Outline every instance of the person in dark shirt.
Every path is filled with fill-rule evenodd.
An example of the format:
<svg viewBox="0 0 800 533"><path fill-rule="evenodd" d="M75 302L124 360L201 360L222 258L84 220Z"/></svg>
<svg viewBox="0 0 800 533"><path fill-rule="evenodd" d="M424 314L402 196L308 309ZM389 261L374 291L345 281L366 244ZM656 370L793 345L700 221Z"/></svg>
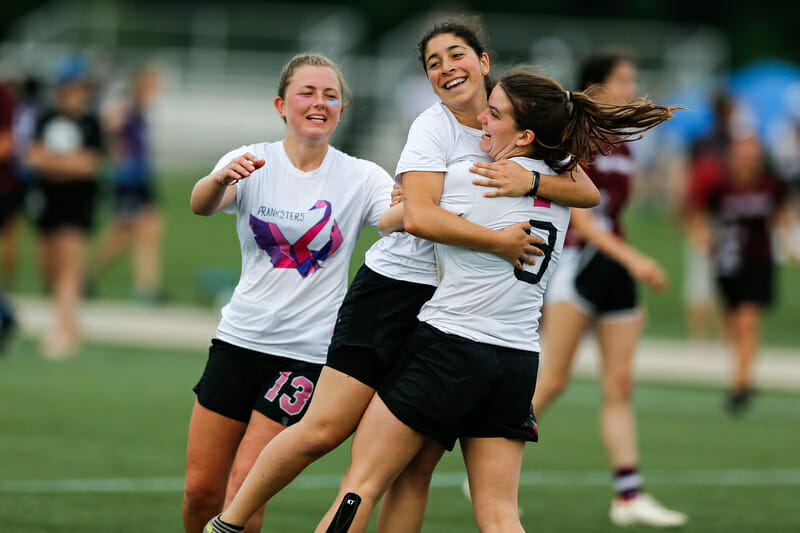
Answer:
<svg viewBox="0 0 800 533"><path fill-rule="evenodd" d="M109 150L112 166L113 219L111 230L99 243L90 266L89 283L93 286L97 278L127 251L131 250L133 257L133 296L139 303L152 304L160 302L163 297L160 272L160 255L162 222L157 199L149 116L149 109L158 88L158 73L154 66L142 66L133 76L129 94L119 105L110 106L104 120L105 130L109 139Z"/></svg>
<svg viewBox="0 0 800 533"><path fill-rule="evenodd" d="M10 244L7 238L7 229L12 228L15 215L19 207L20 202L16 201L19 181L13 165L13 118L15 105L11 90L4 84L0 82L0 230L3 236L3 243L6 247ZM0 351L1 353L15 326L16 322L12 307L5 294L7 279L5 269L0 277Z"/></svg>
<svg viewBox="0 0 800 533"><path fill-rule="evenodd" d="M80 347L78 312L83 274L83 257L88 234L93 227L97 181L102 166L103 141L100 123L90 108L92 89L85 63L77 59L71 59L61 67L55 90L55 107L43 113L37 122L33 139L29 147L27 163L33 174L38 196L38 206L34 216L39 238L39 254L47 285L52 291L56 313L55 325L43 338L43 353L47 358L59 359L75 355Z"/></svg>
<svg viewBox="0 0 800 533"><path fill-rule="evenodd" d="M731 389L725 405L731 414L740 414L749 406L752 395L753 369L758 350L760 324L764 310L773 304L775 296L775 255L772 244L773 230L782 230L781 235L789 240L794 225L793 214L786 183L772 175L765 163L763 148L757 136L751 133L742 133L731 141L728 148L721 177L707 195L704 205L708 223L705 241L710 252L718 288L725 310L726 336L732 344L734 366L731 378ZM785 250L792 255L798 255L793 246L788 245Z"/></svg>
<svg viewBox="0 0 800 533"><path fill-rule="evenodd" d="M584 333L590 328L594 330L602 360L601 375L603 393L601 428L603 440L612 470L615 497L611 503L610 518L615 525L647 525L657 527L679 527L688 521L686 514L668 509L643 490L643 478L639 470L639 454L632 401L634 355L644 321L637 290L639 281L656 290L663 290L668 283L663 267L628 243L620 219L631 193L636 164L626 144L617 147L597 145L591 164L586 167L586 172L600 191L601 203L592 209L573 209L570 227L560 261L546 292L543 313L543 360L533 400L534 413L539 417L568 383L575 354ZM614 53L590 57L582 67L581 88L606 104L630 103L636 96L636 66L630 57Z"/></svg>

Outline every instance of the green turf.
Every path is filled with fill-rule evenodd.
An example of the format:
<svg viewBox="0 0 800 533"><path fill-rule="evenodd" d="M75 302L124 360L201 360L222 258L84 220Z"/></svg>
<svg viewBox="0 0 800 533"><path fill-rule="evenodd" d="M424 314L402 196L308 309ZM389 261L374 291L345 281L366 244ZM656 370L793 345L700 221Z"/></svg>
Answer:
<svg viewBox="0 0 800 533"><path fill-rule="evenodd" d="M90 344L78 359L54 364L37 358L32 342L19 338L0 362L0 518L5 532L131 531L180 531L181 489L174 482L182 476L187 423L193 399L190 389L202 370L206 354L198 352L126 348ZM763 391L757 398L753 410L738 420L722 414L722 391L714 388L645 382L638 385L636 397L644 473L651 493L691 515L692 523L685 531L710 532L747 531L800 532L800 431L800 394ZM578 380L540 421L541 443L528 446L523 470L540 481L538 485L523 484L519 495L527 531L565 532L610 531L606 516L611 491L605 482L607 469L597 433L598 385L591 380ZM271 502L264 531L310 531L336 494L332 484L316 490L291 486ZM167 478L174 484L161 491L25 493L8 487L11 481L138 479ZM440 533L476 531L470 508L456 485L433 488L424 531ZM309 468L308 475L341 475L348 457L346 445ZM436 474L452 473L457 481L463 469L458 451L445 457ZM764 481L758 476L788 469L791 479ZM593 483L564 483L563 476L587 476ZM721 475L730 482L720 485Z"/></svg>
<svg viewBox="0 0 800 533"><path fill-rule="evenodd" d="M160 183L160 193L166 225L166 235L163 249L165 288L171 301L211 306L215 299L209 289L215 282L224 284L228 278L238 276L240 265L238 242L235 234L234 217L223 214L207 217L194 216L189 209L189 196L195 179L200 176L164 176ZM649 313L645 335L675 338L685 337L687 330L682 309L682 285L683 237L678 227L663 211L635 203L627 212L626 223L632 242L664 265L671 279L670 289L660 295L642 288L643 300ZM778 303L765 319L763 331L764 344L800 347L797 325L800 314L800 266L781 268ZM22 293L41 293L42 287L35 265L31 232L26 226L23 238L20 273L17 285ZM127 260L112 267L98 283L99 296L120 299L130 298L130 269ZM353 254L351 276L362 263L364 252L377 237L377 231L367 227ZM108 204L104 203L100 213L100 220L95 239L105 230L105 223L108 219Z"/></svg>

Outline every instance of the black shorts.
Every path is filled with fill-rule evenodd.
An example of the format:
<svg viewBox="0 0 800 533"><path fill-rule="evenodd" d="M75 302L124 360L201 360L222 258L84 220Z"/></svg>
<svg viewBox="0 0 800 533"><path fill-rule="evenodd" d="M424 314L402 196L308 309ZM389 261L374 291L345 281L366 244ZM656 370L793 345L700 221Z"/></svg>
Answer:
<svg viewBox="0 0 800 533"><path fill-rule="evenodd" d="M733 309L744 303L753 303L765 308L770 307L774 301L774 268L770 265L765 265L761 267L752 267L732 276L722 276L717 278L717 284L726 309Z"/></svg>
<svg viewBox="0 0 800 533"><path fill-rule="evenodd" d="M392 279L379 274L363 265L354 278L339 310L332 340L328 352L326 365L351 376L376 390L387 370L391 367L399 352L418 323L417 316L423 304L429 300L435 290L433 286Z"/></svg>
<svg viewBox="0 0 800 533"><path fill-rule="evenodd" d="M114 186L114 211L117 218L125 219L137 216L142 210L154 204L156 200L153 184L144 182L136 184L118 184Z"/></svg>
<svg viewBox="0 0 800 533"><path fill-rule="evenodd" d="M483 438L500 437L534 442L538 440L531 405L536 383L539 353L480 343L442 332L422 322L416 329L402 353L395 368L380 387L379 395L392 413L401 421L415 430L435 440L448 450L452 450L456 440L461 437Z"/></svg>
<svg viewBox="0 0 800 533"><path fill-rule="evenodd" d="M193 389L200 405L221 415L247 423L253 409L286 427L298 422L306 411L321 371L322 365L262 353L233 345L214 338L209 351L209 356L203 375Z"/></svg>
<svg viewBox="0 0 800 533"><path fill-rule="evenodd" d="M91 230L94 222L95 201L97 192L97 184L93 181L53 182L43 181L38 183L33 194L38 196L36 203L35 224L39 231L45 233L57 229L68 227L76 228L87 232Z"/></svg>
<svg viewBox="0 0 800 533"><path fill-rule="evenodd" d="M579 270L575 278L575 289L578 294L591 308L591 315L598 316L633 311L638 307L638 295L636 282L624 266L596 250L590 258Z"/></svg>

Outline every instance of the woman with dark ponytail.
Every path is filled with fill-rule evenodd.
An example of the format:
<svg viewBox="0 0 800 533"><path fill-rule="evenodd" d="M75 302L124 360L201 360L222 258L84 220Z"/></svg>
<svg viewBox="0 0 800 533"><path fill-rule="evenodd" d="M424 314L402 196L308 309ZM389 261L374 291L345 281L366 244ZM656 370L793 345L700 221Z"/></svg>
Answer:
<svg viewBox="0 0 800 533"><path fill-rule="evenodd" d="M544 311L545 358L533 403L534 410L539 416L566 386L579 342L588 328L593 326L601 358L603 400L601 422L603 440L613 473L613 484L616 494L610 510L611 521L617 525L641 524L659 527L678 527L687 521L686 515L666 508L642 491L634 413L631 401L633 386L633 358L643 322L637 294L637 281L659 291L667 286L667 277L660 265L631 246L625 239L621 224L622 211L628 200L635 164L626 142L632 139L624 124L631 119L645 129L659 121L645 106L627 105L636 95L635 66L632 60L622 55L611 54L592 57L583 65L581 86L586 93L572 93L575 119L564 134L573 139L569 150L592 162L584 168L601 192L602 200L597 208L574 210L560 266L551 283Z"/></svg>
<svg viewBox="0 0 800 533"><path fill-rule="evenodd" d="M382 383L358 426L352 445L351 460L337 498L316 531L365 531L373 508L395 478L421 449L432 442L450 451L459 438L467 469L477 525L480 531L523 531L516 506L519 477L525 442L538 440L531 402L535 388L539 354L538 321L547 284L558 264L570 219L570 208L538 196L541 175L571 172L592 156L594 147L624 142L672 117L672 109L643 101L622 105L605 105L582 93L568 93L552 79L518 69L504 76L490 94L487 108L477 116L482 128L479 148L493 160L511 160L531 174L533 186L525 197L487 197L473 182L470 161L457 161L448 166L438 205L461 218L495 231L524 220L541 242L543 255L516 269L496 254L436 243L435 254L441 279L431 299L421 307L419 322L402 351L393 372ZM384 228L401 230L407 206L398 205L383 214Z"/></svg>

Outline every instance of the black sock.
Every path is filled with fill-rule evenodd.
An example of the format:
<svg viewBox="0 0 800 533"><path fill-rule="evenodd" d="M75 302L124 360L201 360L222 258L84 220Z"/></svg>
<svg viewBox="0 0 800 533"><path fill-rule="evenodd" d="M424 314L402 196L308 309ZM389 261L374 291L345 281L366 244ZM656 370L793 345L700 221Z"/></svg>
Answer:
<svg viewBox="0 0 800 533"><path fill-rule="evenodd" d="M245 530L243 526L238 526L222 521L221 514L218 515L208 523L204 529L203 533L240 533Z"/></svg>
<svg viewBox="0 0 800 533"><path fill-rule="evenodd" d="M643 478L636 467L630 467L617 469L613 473L613 484L617 497L624 500L630 500L636 497L642 490Z"/></svg>

